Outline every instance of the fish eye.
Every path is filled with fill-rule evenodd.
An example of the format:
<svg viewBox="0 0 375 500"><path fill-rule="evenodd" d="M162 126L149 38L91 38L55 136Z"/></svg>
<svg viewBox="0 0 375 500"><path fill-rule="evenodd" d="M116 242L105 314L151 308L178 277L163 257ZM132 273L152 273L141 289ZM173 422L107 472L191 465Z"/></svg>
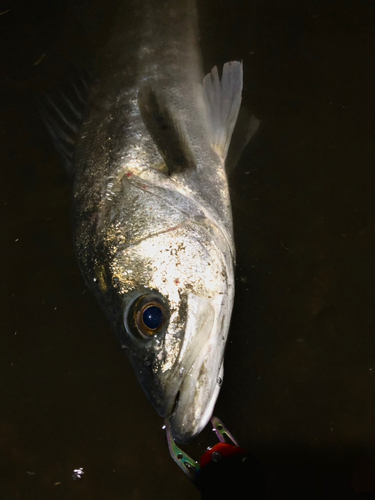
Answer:
<svg viewBox="0 0 375 500"><path fill-rule="evenodd" d="M163 313L161 309L158 305L152 303L146 305L143 310L141 314L140 318L144 326L150 330L157 330L162 323L163 317Z"/></svg>
<svg viewBox="0 0 375 500"><path fill-rule="evenodd" d="M159 333L165 325L167 321L167 311L165 306L160 298L156 296L142 296L135 300L134 302L125 314L124 317L125 326L135 335L144 338L150 338Z"/></svg>
<svg viewBox="0 0 375 500"><path fill-rule="evenodd" d="M141 334L145 336L151 336L158 332L163 324L163 310L161 304L152 301L145 304L138 310L136 318L136 325Z"/></svg>

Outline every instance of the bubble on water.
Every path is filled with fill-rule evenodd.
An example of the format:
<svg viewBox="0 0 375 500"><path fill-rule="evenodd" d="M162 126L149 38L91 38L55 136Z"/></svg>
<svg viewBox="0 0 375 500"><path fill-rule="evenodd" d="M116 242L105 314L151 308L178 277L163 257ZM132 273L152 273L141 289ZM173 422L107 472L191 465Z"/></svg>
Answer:
<svg viewBox="0 0 375 500"><path fill-rule="evenodd" d="M73 469L72 479L75 480L81 480L83 477L84 473L83 468Z"/></svg>

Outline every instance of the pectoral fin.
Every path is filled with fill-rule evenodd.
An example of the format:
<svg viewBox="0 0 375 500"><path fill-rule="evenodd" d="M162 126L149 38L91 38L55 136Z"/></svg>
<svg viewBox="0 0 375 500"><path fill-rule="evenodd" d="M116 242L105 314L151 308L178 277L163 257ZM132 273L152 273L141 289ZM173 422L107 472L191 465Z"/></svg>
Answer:
<svg viewBox="0 0 375 500"><path fill-rule="evenodd" d="M140 90L138 94L138 104L143 121L167 166L169 175L195 168L195 161L182 126L176 118L166 102L151 86L145 85Z"/></svg>

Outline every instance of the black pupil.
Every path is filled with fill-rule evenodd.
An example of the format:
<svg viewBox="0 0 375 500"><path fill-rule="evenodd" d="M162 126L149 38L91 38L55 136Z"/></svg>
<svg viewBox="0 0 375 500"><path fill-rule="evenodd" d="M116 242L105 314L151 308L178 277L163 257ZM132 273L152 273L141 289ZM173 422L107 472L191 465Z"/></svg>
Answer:
<svg viewBox="0 0 375 500"><path fill-rule="evenodd" d="M160 308L156 306L150 306L145 309L143 313L143 322L146 327L151 330L154 330L160 327L163 317L162 312Z"/></svg>

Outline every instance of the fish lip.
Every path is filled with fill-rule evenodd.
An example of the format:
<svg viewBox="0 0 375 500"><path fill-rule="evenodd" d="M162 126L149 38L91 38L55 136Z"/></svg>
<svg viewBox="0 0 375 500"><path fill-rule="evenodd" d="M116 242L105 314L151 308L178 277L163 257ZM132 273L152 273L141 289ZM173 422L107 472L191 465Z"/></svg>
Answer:
<svg viewBox="0 0 375 500"><path fill-rule="evenodd" d="M181 394L181 389L184 384L185 380L188 375L194 364L194 361L192 361L185 375L182 379L179 385L178 385L176 393L173 399L173 402L170 408L171 408L165 415L165 419L168 420L170 427L170 431L173 439L179 443L184 444L192 440L200 432L196 432L184 433L185 438L181 438L182 434L176 431L176 427L173 420L177 412Z"/></svg>
<svg viewBox="0 0 375 500"><path fill-rule="evenodd" d="M165 421L168 421L170 425L171 420L172 420L175 413L176 409L177 408L180 395L180 389L178 388L176 395L174 398L173 403L170 410L164 415L162 415ZM173 433L172 436L173 438Z"/></svg>
<svg viewBox="0 0 375 500"><path fill-rule="evenodd" d="M171 435L175 441L181 444L185 444L191 441L202 431L209 421L213 413L214 407L222 384L218 382L223 379L223 361L222 359L214 384L212 384L210 394L205 405L200 412L194 411L199 405L194 406L194 399L188 397L183 403L184 391L184 385L188 393L189 391L188 385L187 374L182 381L175 397L172 409L167 417L169 423ZM188 426L183 422L185 416L189 410L193 409L193 415L192 424ZM198 374L196 378L196 386L199 381L201 370L206 360L205 358L197 370Z"/></svg>
<svg viewBox="0 0 375 500"><path fill-rule="evenodd" d="M174 402L172 408L167 417L170 420L173 416L175 412L176 408L177 407L180 395L180 388L179 388L176 395L174 399ZM182 383L181 384L182 386Z"/></svg>

